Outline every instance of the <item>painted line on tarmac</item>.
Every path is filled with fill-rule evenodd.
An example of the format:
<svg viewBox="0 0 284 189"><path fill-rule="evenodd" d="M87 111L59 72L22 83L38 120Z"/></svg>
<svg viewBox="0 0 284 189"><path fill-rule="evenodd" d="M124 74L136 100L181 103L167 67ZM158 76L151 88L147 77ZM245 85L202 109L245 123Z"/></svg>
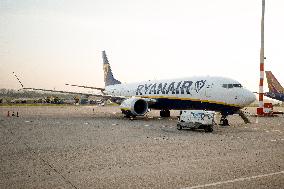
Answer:
<svg viewBox="0 0 284 189"><path fill-rule="evenodd" d="M269 141L273 142L284 141L284 139L272 139Z"/></svg>
<svg viewBox="0 0 284 189"><path fill-rule="evenodd" d="M277 175L284 174L284 171L279 171L281 172L276 172L272 173L259 175L255 176L248 177L244 177L231 180L223 181L218 182L214 183L207 184L194 186L190 187L182 188L185 189L192 189L203 188L207 187L220 185L224 184L237 182L251 180L251 179L255 179L265 177Z"/></svg>

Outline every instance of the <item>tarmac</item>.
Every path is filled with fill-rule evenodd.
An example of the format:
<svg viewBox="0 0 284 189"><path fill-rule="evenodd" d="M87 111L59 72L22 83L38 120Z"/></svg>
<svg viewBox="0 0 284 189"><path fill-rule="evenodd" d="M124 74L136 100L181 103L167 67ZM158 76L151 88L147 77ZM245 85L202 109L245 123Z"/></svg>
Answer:
<svg viewBox="0 0 284 189"><path fill-rule="evenodd" d="M119 188L237 188L284 188L284 116L272 117L249 117L251 124L245 124L238 115L229 116L230 126L226 127L215 125L213 133L206 133L202 130L176 130L178 112L173 110L171 118L159 118L159 111L152 111L145 117L130 120L122 116L118 107L114 106L64 106L12 107L0 107L0 188ZM19 112L19 116L7 117L7 111ZM256 108L249 108L245 111L252 113L256 112ZM220 115L216 115L216 122L220 119Z"/></svg>

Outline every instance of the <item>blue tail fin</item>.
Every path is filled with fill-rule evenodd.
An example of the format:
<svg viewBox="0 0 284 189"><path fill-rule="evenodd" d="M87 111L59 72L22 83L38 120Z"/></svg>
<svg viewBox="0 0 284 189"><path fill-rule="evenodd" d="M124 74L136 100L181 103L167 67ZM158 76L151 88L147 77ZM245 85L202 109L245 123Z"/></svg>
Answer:
<svg viewBox="0 0 284 189"><path fill-rule="evenodd" d="M113 85L117 84L121 84L121 82L117 80L113 77L112 71L108 60L106 55L105 51L102 51L103 62L104 78L105 86Z"/></svg>

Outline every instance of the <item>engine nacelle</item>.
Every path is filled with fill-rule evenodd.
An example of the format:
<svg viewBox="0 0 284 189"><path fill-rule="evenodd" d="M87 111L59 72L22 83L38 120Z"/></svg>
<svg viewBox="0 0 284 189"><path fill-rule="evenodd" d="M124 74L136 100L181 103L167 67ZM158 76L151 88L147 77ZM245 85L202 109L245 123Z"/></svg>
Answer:
<svg viewBox="0 0 284 189"><path fill-rule="evenodd" d="M138 98L130 98L125 100L124 100L120 106L120 108L123 114L125 114L127 116L142 116L146 114L148 110L148 103L144 99Z"/></svg>

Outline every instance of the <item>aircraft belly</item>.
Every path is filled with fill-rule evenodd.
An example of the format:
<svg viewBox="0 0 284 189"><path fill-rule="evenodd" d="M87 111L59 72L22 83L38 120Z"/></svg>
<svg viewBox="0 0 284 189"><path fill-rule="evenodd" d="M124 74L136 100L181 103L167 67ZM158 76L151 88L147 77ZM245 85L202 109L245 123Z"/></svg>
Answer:
<svg viewBox="0 0 284 189"><path fill-rule="evenodd" d="M237 111L241 108L240 107L232 106L220 103L205 102L194 100L174 99L160 98L155 100L157 100L157 102L151 105L149 105L149 108L156 109L160 109L177 110L196 109L210 110L224 112L228 112L232 113Z"/></svg>

